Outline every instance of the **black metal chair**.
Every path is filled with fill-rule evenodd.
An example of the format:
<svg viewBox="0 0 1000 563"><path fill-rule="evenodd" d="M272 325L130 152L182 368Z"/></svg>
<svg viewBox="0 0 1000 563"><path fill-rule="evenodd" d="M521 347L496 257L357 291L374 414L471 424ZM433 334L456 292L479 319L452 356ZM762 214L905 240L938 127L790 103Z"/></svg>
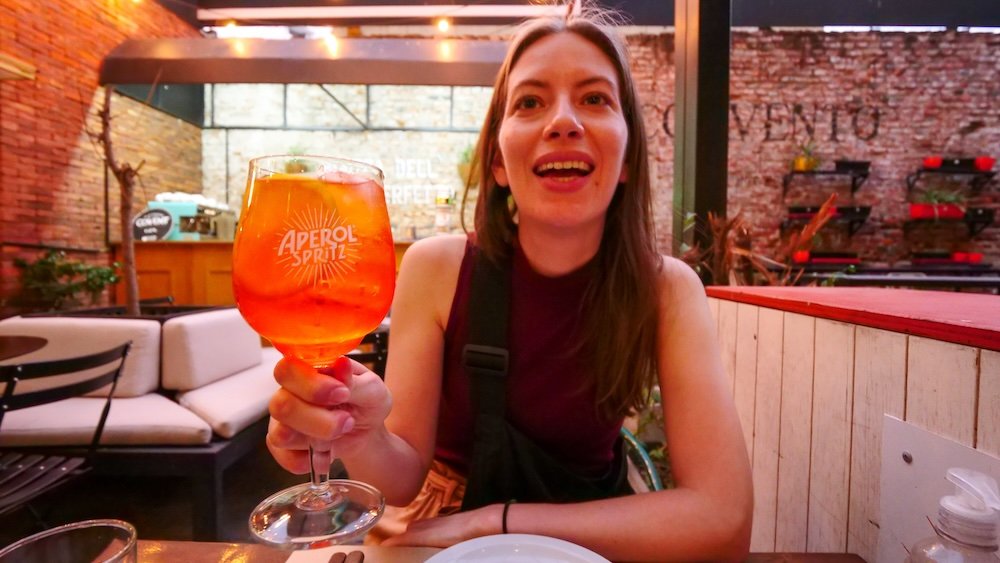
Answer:
<svg viewBox="0 0 1000 563"><path fill-rule="evenodd" d="M379 328L365 336L358 348L358 352L352 352L347 354L348 357L365 365L375 373L384 378L387 358L389 338L389 332L388 328Z"/></svg>
<svg viewBox="0 0 1000 563"><path fill-rule="evenodd" d="M655 464L642 443L635 435L626 428L622 426L620 433L625 444L625 451L628 463L628 477L634 492L648 492L664 490L664 485Z"/></svg>
<svg viewBox="0 0 1000 563"><path fill-rule="evenodd" d="M99 443L110 408L112 396L131 343L129 342L106 351L72 358L29 363L0 365L0 382L4 387L0 401L0 432L5 413L80 396L108 385L109 389L89 447L83 456L58 455L54 448L43 449L33 448L0 448L0 516L23 506L39 496L80 476L89 470L92 457ZM18 385L28 380L39 381L39 389L17 393ZM87 372L79 377L73 377L80 372Z"/></svg>

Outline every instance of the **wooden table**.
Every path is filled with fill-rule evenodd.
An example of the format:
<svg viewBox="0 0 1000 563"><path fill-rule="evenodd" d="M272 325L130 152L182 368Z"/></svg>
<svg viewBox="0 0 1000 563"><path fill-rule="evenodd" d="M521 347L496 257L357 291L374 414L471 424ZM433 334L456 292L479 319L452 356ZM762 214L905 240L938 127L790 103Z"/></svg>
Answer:
<svg viewBox="0 0 1000 563"><path fill-rule="evenodd" d="M0 335L0 361L33 352L45 346L49 342L46 338L31 336L7 335Z"/></svg>
<svg viewBox="0 0 1000 563"><path fill-rule="evenodd" d="M247 544L148 540L139 540L138 545L139 563L174 563L180 561L190 563L210 562L227 563L285 563L290 556L290 552L260 545ZM365 563L422 563L439 550L432 548L396 548L341 546L332 550L347 553L358 550L365 553ZM746 563L864 563L864 559L852 554L751 554Z"/></svg>

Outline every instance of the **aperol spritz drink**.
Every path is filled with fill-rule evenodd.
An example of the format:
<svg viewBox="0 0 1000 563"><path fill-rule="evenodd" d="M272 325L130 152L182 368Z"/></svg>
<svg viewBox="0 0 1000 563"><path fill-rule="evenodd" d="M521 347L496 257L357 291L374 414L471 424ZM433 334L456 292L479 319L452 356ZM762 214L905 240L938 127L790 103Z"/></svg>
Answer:
<svg viewBox="0 0 1000 563"><path fill-rule="evenodd" d="M239 310L251 327L275 346L284 356L302 360L317 368L327 367L353 348L384 319L391 303L395 277L395 257L380 169L363 163L335 158L294 155L253 158L234 246L233 265L233 290ZM370 486L349 480L327 480L330 462L329 445L314 444L310 447L312 482L277 493L260 504L251 516L250 529L264 543L295 549L340 543L361 535L377 521L385 504L380 493Z"/></svg>

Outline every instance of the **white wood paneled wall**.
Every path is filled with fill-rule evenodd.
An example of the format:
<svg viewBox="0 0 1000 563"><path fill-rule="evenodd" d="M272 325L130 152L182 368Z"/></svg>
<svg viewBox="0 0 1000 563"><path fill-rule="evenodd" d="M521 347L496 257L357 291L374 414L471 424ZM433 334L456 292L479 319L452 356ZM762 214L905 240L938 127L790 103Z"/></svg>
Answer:
<svg viewBox="0 0 1000 563"><path fill-rule="evenodd" d="M719 342L753 468L755 503L751 551L849 552L875 563L877 553L882 416L885 412L972 448L1000 457L1000 352L991 351L710 297L710 309L717 323Z"/></svg>

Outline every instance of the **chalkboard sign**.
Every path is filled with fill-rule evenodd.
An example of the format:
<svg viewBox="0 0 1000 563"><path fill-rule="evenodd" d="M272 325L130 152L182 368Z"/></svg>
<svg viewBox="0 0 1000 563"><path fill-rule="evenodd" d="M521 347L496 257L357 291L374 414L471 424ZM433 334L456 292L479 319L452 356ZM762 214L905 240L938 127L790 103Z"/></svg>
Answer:
<svg viewBox="0 0 1000 563"><path fill-rule="evenodd" d="M149 241L162 240L167 236L171 229L173 221L169 212L161 209L150 209L135 217L133 221L133 231L135 239L139 241Z"/></svg>

